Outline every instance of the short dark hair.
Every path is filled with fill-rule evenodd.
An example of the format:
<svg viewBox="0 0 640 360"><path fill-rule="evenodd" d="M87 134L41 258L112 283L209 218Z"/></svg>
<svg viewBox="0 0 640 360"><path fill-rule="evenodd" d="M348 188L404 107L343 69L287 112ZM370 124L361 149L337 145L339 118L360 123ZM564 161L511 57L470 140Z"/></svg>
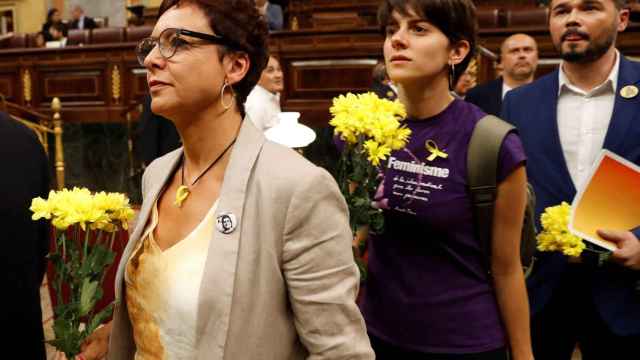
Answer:
<svg viewBox="0 0 640 360"><path fill-rule="evenodd" d="M52 22L52 18L54 14L59 12L60 11L56 8L50 8L47 14L47 22Z"/></svg>
<svg viewBox="0 0 640 360"><path fill-rule="evenodd" d="M240 46L240 50L221 45L220 61L226 54L239 51L248 53L250 62L250 67L244 78L233 86L238 107L244 117L244 103L247 97L258 81L262 72L268 61L268 50L267 46L268 28L266 23L256 8L253 0L163 0L159 9L158 18L171 7L186 3L194 4L202 10L209 20L209 24L214 33L232 41Z"/></svg>
<svg viewBox="0 0 640 360"><path fill-rule="evenodd" d="M453 84L457 83L458 79L466 70L471 60L475 54L475 49L477 41L477 24L475 7L471 0L384 0L380 6L378 12L378 21L382 32L385 33L385 28L391 20L391 15L394 10L403 15L407 15L409 11L413 10L418 16L424 19L439 29L449 40L453 44L463 40L469 41L470 47L470 51L460 64L456 65L453 80Z"/></svg>

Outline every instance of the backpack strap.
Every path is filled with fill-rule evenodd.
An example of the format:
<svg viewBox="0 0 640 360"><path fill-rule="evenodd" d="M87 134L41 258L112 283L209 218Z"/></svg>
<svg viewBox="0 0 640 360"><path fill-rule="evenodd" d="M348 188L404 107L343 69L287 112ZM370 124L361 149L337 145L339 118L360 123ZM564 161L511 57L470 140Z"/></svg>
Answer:
<svg viewBox="0 0 640 360"><path fill-rule="evenodd" d="M471 197L474 220L474 227L476 234L485 253L486 269L490 273L491 265L491 246L494 204L497 190L497 174L500 149L505 138L515 127L495 116L487 115L478 121L473 131L469 145L467 157L467 180Z"/></svg>

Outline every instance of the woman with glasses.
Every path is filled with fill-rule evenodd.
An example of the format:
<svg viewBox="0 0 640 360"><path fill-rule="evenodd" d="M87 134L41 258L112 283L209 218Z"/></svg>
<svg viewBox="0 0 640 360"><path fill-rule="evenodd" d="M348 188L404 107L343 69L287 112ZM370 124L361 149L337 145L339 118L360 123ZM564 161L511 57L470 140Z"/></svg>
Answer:
<svg viewBox="0 0 640 360"><path fill-rule="evenodd" d="M142 187L144 200L137 223L118 268L115 287L117 304L112 322L96 331L84 346L83 359L90 360L103 356L108 348L108 359L217 359L236 360L259 359L373 359L363 320L354 301L359 278L352 254L346 206L334 181L328 173L310 163L293 151L270 142L244 116L243 103L258 79L267 61L266 44L267 28L251 0L163 0L152 36L137 46L137 57L146 69L153 112L174 121L184 146L156 160L145 170Z"/></svg>

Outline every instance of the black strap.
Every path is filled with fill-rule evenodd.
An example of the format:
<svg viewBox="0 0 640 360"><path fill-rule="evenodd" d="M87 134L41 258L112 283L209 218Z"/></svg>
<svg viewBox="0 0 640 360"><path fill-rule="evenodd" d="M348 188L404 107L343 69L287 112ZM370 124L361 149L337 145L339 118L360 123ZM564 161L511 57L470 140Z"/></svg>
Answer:
<svg viewBox="0 0 640 360"><path fill-rule="evenodd" d="M482 248L485 253L486 269L490 273L491 265L491 246L494 204L496 199L498 162L500 149L504 140L508 133L515 129L512 125L492 115L487 115L478 121L473 131L469 145L467 158L468 184L471 198L474 217L474 228Z"/></svg>

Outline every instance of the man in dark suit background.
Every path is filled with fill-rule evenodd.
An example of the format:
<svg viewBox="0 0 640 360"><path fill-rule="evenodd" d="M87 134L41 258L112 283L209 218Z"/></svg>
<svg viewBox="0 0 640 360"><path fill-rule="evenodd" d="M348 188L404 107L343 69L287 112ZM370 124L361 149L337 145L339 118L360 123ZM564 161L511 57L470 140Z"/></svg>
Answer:
<svg viewBox="0 0 640 360"><path fill-rule="evenodd" d="M551 0L549 26L552 41L564 60L558 70L530 84L511 91L504 99L502 116L517 127L527 155L527 174L536 194L536 215L538 219L546 207L558 205L563 201L571 202L577 191L588 178L590 170L603 147L640 166L640 64L627 59L614 48L617 35L627 27L630 12L624 8L624 0ZM611 261L604 261L592 252L584 251L581 257L571 259L559 253L541 253L527 282L531 306L533 347L536 359L570 360L575 345L579 344L584 359L629 359L635 357L640 339L640 267L638 263L638 241L640 227L630 234L627 228L619 234L618 249L611 254ZM611 234L600 234L605 238L613 240ZM622 192L632 189L618 189Z"/></svg>
<svg viewBox="0 0 640 360"><path fill-rule="evenodd" d="M94 19L85 15L82 7L78 5L74 5L71 11L72 21L70 25L70 29L93 29L97 27L97 25Z"/></svg>
<svg viewBox="0 0 640 360"><path fill-rule="evenodd" d="M151 101L151 97L147 94L143 101L143 109L136 132L135 148L136 156L140 159L146 168L152 161L161 156L176 149L181 146L181 141L174 124L169 120L152 112L150 107Z"/></svg>
<svg viewBox="0 0 640 360"><path fill-rule="evenodd" d="M40 299L40 288L46 268L46 256L48 252L50 238L49 227L45 221L35 222L31 220L30 206L33 197L48 197L50 173L48 161L43 148L33 131L0 111L0 165L2 169L0 180L0 240L2 247L0 254L0 283L2 287L0 323L5 325L6 330L0 341L0 347L7 358L17 358L41 360L46 358L45 352Z"/></svg>
<svg viewBox="0 0 640 360"><path fill-rule="evenodd" d="M475 87L468 91L466 95L465 100L476 105L489 114L499 116L501 111L502 101L506 93L510 90L529 83L533 81L538 62L538 52L536 40L528 35L520 33L509 36L502 44L501 49L500 59L503 70L502 76L497 79Z"/></svg>

